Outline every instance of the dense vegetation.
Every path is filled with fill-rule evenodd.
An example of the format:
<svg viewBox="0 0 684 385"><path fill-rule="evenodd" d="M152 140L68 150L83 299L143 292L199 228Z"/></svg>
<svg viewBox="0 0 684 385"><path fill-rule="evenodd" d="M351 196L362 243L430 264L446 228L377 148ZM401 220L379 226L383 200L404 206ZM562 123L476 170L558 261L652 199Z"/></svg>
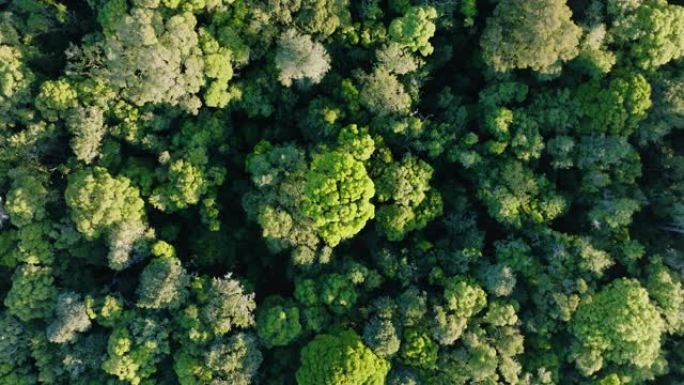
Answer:
<svg viewBox="0 0 684 385"><path fill-rule="evenodd" d="M598 385L684 385L684 1L669 0L0 0L0 301L0 385Z"/></svg>

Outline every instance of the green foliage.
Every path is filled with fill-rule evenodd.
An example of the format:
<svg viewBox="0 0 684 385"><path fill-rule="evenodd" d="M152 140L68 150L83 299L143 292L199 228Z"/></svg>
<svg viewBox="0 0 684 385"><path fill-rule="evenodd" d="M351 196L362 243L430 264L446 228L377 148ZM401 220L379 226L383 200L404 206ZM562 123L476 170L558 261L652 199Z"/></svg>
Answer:
<svg viewBox="0 0 684 385"><path fill-rule="evenodd" d="M403 47L413 52L418 52L423 56L428 56L435 50L428 40L434 35L436 28L433 20L437 18L437 12L434 7L426 6L420 7L412 7L408 9L403 17L397 18L392 21L389 26L388 31L389 38Z"/></svg>
<svg viewBox="0 0 684 385"><path fill-rule="evenodd" d="M48 191L44 186L44 176L26 169L12 169L8 174L12 180L11 189L7 192L6 201L7 212L13 225L18 227L22 227L34 221L39 221L45 219L46 214L45 205L45 201L47 197Z"/></svg>
<svg viewBox="0 0 684 385"><path fill-rule="evenodd" d="M30 384L36 381L35 374L31 374L28 370L27 363L30 358L29 337L19 321L8 314L3 312L0 321L0 353L0 379L3 383Z"/></svg>
<svg viewBox="0 0 684 385"><path fill-rule="evenodd" d="M48 318L53 314L57 294L57 290L54 285L54 281L51 268L26 264L18 267L15 271L12 277L12 286L4 299L4 303L7 308L9 313L15 316L22 321L28 321L33 319Z"/></svg>
<svg viewBox="0 0 684 385"><path fill-rule="evenodd" d="M576 340L575 351L575 361L578 368L584 375L590 375L599 370L605 365L631 365L638 368L648 369L657 361L661 347L661 338L665 325L655 306L650 302L647 291L634 279L619 279L609 284L593 297L590 302L581 303L571 323L571 330Z"/></svg>
<svg viewBox="0 0 684 385"><path fill-rule="evenodd" d="M575 25L571 18L572 12L563 0L540 0L528 1L502 0L497 4L492 17L489 18L481 39L483 58L487 64L497 71L503 72L513 69L523 69L528 68L543 73L558 73L562 63L572 59L579 54L578 47L581 29Z"/></svg>
<svg viewBox="0 0 684 385"><path fill-rule="evenodd" d="M77 159L89 164L99 155L101 143L106 132L106 128L104 124L104 113L99 107L92 107L84 108L80 107L70 111L65 118L65 123L73 137L70 143L72 149Z"/></svg>
<svg viewBox="0 0 684 385"><path fill-rule="evenodd" d="M489 214L498 221L505 224L520 227L524 221L530 221L536 223L541 223L552 220L563 213L567 207L567 203L564 198L555 192L550 182L544 177L535 177L533 173L519 162L504 162L501 169L492 170L489 176L482 185L479 195L487 207Z"/></svg>
<svg viewBox="0 0 684 385"><path fill-rule="evenodd" d="M600 134L625 135L631 134L641 120L645 118L648 110L651 106L651 87L647 80L640 74L628 74L621 76L617 76L610 80L607 89L599 80L593 80L580 86L577 91L578 99L582 106L583 125L579 132L585 134Z"/></svg>
<svg viewBox="0 0 684 385"><path fill-rule="evenodd" d="M22 107L31 103L30 92L30 86L34 79L34 75L30 69L26 64L26 55L20 47L14 46L4 34L0 41L0 117L0 129L4 129L8 126L14 126L14 118L21 115ZM9 31L9 27L5 27Z"/></svg>
<svg viewBox="0 0 684 385"><path fill-rule="evenodd" d="M648 0L636 7L625 9L621 19L617 22L612 32L620 45L628 46L628 54L638 67L646 70L653 69L684 56L684 27L680 21L684 15L684 7L672 4L662 0Z"/></svg>
<svg viewBox="0 0 684 385"><path fill-rule="evenodd" d="M144 380L154 374L156 370L155 365L161 358L163 354L168 354L169 350L168 337L168 331L165 327L165 321L146 317L135 317L130 320L116 326L109 337L107 345L107 357L102 363L103 370L121 381L135 385L139 384Z"/></svg>
<svg viewBox="0 0 684 385"><path fill-rule="evenodd" d="M684 373L684 240L684 63L684 14L681 0L465 0L443 1L405 0L0 0L0 385L612 385L681 384Z"/></svg>
<svg viewBox="0 0 684 385"><path fill-rule="evenodd" d="M185 300L187 295L187 287L189 283L189 278L180 261L172 255L163 255L158 258L153 259L145 268L141 273L139 286L137 291L138 295L138 299L137 306L143 308L161 309L166 308L173 310L181 306ZM152 251L158 254L157 247Z"/></svg>
<svg viewBox="0 0 684 385"><path fill-rule="evenodd" d="M70 210L71 217L79 231L88 239L94 239L106 234L110 245L109 263L110 267L117 270L125 268L130 262L129 254L135 242L141 238L145 229L145 222L144 203L140 197L138 189L131 185L131 181L124 176L113 177L104 168L96 167L92 169L83 170L70 176L64 195L66 203Z"/></svg>
<svg viewBox="0 0 684 385"><path fill-rule="evenodd" d="M477 3L476 5L477 0L463 0L461 3L460 10L463 15L465 19L464 22L464 26L468 27L472 27L475 22L475 18L478 13L477 7Z"/></svg>
<svg viewBox="0 0 684 385"><path fill-rule="evenodd" d="M220 336L225 334L236 328L246 328L253 325L254 321L252 313L255 307L254 298L253 294L245 294L241 284L228 275L224 278L216 278L209 280L203 280L202 287L205 291L202 296L204 300L204 304L201 314L203 320L207 323L214 334Z"/></svg>
<svg viewBox="0 0 684 385"><path fill-rule="evenodd" d="M133 8L126 12L124 4L118 0L110 0L111 6L102 8L99 15L105 37L104 47L106 54L104 60L108 81L115 87L122 90L124 96L136 105L141 106L147 103L167 103L171 105L179 105L189 111L197 111L201 103L197 95L203 83L204 64L195 29L197 22L195 17L189 13L176 14L165 19L159 10L154 8Z"/></svg>
<svg viewBox="0 0 684 385"><path fill-rule="evenodd" d="M429 186L429 182L432 177L433 171L429 164L413 157L406 157L400 162L393 162L383 169L380 175L375 181L378 202L389 203L379 207L377 211L377 224L379 232L385 235L389 240L396 241L402 240L408 232L423 228L432 220L442 214L442 200L441 195Z"/></svg>
<svg viewBox="0 0 684 385"><path fill-rule="evenodd" d="M349 5L349 0L311 0L307 1L302 1L301 7L295 19L295 24L309 34L320 34L325 37L329 36L341 27L349 25L351 21L351 16L348 9ZM294 5L300 2L293 1ZM297 9L293 5L292 8Z"/></svg>
<svg viewBox="0 0 684 385"><path fill-rule="evenodd" d="M675 273L662 263L662 256L654 256L648 270L649 275L646 288L648 290L649 296L654 302L665 322L665 327L668 333L675 334L681 334L684 330L684 303L682 295L684 292L682 285L682 279Z"/></svg>
<svg viewBox="0 0 684 385"><path fill-rule="evenodd" d="M367 158L365 154L344 153L342 149L315 154L305 177L304 198L302 205L302 212L312 220L322 239L331 247L337 246L339 242L356 234L363 228L368 220L373 218L375 213L374 206L369 200L376 194L373 182L368 175L363 162Z"/></svg>
<svg viewBox="0 0 684 385"><path fill-rule="evenodd" d="M435 366L438 356L438 346L435 342L431 340L427 334L415 328L411 328L404 331L404 343L400 352L400 355L402 362L409 366L418 368L431 369Z"/></svg>
<svg viewBox="0 0 684 385"><path fill-rule="evenodd" d="M372 349L374 353L380 357L386 357L391 356L398 352L400 347L401 343L398 333L391 319L376 317L372 317L365 327L363 336L365 343Z"/></svg>
<svg viewBox="0 0 684 385"><path fill-rule="evenodd" d="M385 69L381 68L377 68L369 75L365 75L361 78L362 86L359 102L370 111L379 115L387 115L405 112L410 108L411 103L411 99L401 82L395 76Z"/></svg>
<svg viewBox="0 0 684 385"><path fill-rule="evenodd" d="M296 377L298 385L317 385L321 384L350 385L357 384L382 385L389 370L389 364L383 359L377 356L367 347L363 343L360 337L351 330L343 330L333 334L319 334L301 350L301 364L296 373Z"/></svg>
<svg viewBox="0 0 684 385"><path fill-rule="evenodd" d="M302 327L300 321L300 311L293 303L284 301L281 297L269 297L260 306L256 316L256 326L259 337L264 341L267 346L283 346L288 344L298 337L302 331Z"/></svg>
<svg viewBox="0 0 684 385"><path fill-rule="evenodd" d="M275 146L266 141L258 143L246 161L246 169L256 190L246 194L243 199L243 205L249 216L259 224L262 229L262 234L270 249L277 252L294 246L293 258L296 264L309 264L315 261L318 253L318 258L323 256L319 249L320 242L315 226L302 211L304 196L303 186L306 182L307 163L304 152L293 145Z"/></svg>
<svg viewBox="0 0 684 385"><path fill-rule="evenodd" d="M446 307L460 317L469 318L481 311L486 305L486 295L482 289L475 285L466 281L459 277L454 277L447 280L444 284L444 298L446 302Z"/></svg>
<svg viewBox="0 0 684 385"><path fill-rule="evenodd" d="M69 109L77 106L77 93L69 83L65 80L47 81L41 84L39 92L34 102L36 108L46 120L53 122L61 118L65 117Z"/></svg>

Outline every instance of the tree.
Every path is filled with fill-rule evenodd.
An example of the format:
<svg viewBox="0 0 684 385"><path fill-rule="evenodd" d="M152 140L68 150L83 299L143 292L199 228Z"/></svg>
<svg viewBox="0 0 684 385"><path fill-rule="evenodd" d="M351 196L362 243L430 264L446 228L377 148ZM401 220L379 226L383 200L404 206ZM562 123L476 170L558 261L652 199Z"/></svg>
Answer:
<svg viewBox="0 0 684 385"><path fill-rule="evenodd" d="M202 195L206 194L209 188L215 185L219 185L223 183L224 171L220 169L211 169L206 171L189 161L182 159L178 159L170 162L167 175L167 183L159 186L153 190L150 200L155 207L163 211L167 211L171 212L186 208L199 202Z"/></svg>
<svg viewBox="0 0 684 385"><path fill-rule="evenodd" d="M77 92L67 80L62 79L54 81L46 81L41 84L39 93L36 97L35 102L35 107L47 121L54 122L60 118L64 118L68 113L70 109L77 106Z"/></svg>
<svg viewBox="0 0 684 385"><path fill-rule="evenodd" d="M152 376L157 370L156 365L169 350L169 333L167 321L151 316L146 316L130 313L127 318L115 326L107 341L107 355L101 366L103 370L121 381L136 385Z"/></svg>
<svg viewBox="0 0 684 385"><path fill-rule="evenodd" d="M585 375L591 375L607 365L632 366L638 369L649 369L656 361L660 354L662 335L665 325L655 306L649 301L648 292L636 280L623 278L613 281L593 296L590 302L583 302L577 310L570 325L575 341L573 348L577 368Z"/></svg>
<svg viewBox="0 0 684 385"><path fill-rule="evenodd" d="M684 7L668 3L664 0L648 0L642 2L637 6L625 7L620 10L622 14L618 14L618 19L611 31L619 45L625 46L630 58L634 61L637 66L645 70L653 69L684 56L684 27L680 21L684 15Z"/></svg>
<svg viewBox="0 0 684 385"><path fill-rule="evenodd" d="M572 59L578 55L579 38L581 34L581 29L573 23L571 10L566 4L564 0L537 0L531 1L501 0L497 5L492 16L487 21L487 25L481 36L481 44L484 61L496 71L505 72L514 69L524 69L529 68L540 73L556 73L560 71L561 64Z"/></svg>
<svg viewBox="0 0 684 385"><path fill-rule="evenodd" d="M27 225L34 221L44 220L46 216L45 201L47 199L48 191L45 186L45 177L41 173L37 173L27 169L20 168L11 170L8 174L12 180L11 188L7 193L5 205L11 221L15 226L20 227Z"/></svg>
<svg viewBox="0 0 684 385"><path fill-rule="evenodd" d="M652 84L652 106L648 111L648 115L639 125L635 133L640 145L658 142L674 128L680 128L684 127L684 80L684 76L680 74L671 78L667 77L653 79Z"/></svg>
<svg viewBox="0 0 684 385"><path fill-rule="evenodd" d="M349 4L349 0L311 0L307 1L303 1L300 9L295 19L295 24L301 28L307 33L312 34L319 34L326 38L331 35L340 27L349 25L351 21L351 15L348 8Z"/></svg>
<svg viewBox="0 0 684 385"><path fill-rule="evenodd" d="M520 163L507 161L502 164L500 169L491 170L489 177L480 184L479 196L487 206L489 214L499 222L517 227L521 226L524 220L540 223L551 220L562 214L567 205L566 200L559 194L555 192L553 186L544 176L535 177L531 171Z"/></svg>
<svg viewBox="0 0 684 385"><path fill-rule="evenodd" d="M89 164L99 155L101 142L106 132L106 128L104 124L104 112L98 107L92 107L79 107L72 110L66 115L66 125L70 132L73 136L70 142L71 147L77 159Z"/></svg>
<svg viewBox="0 0 684 385"><path fill-rule="evenodd" d="M646 285L649 295L658 309L665 323L665 327L668 333L673 334L682 334L684 331L684 289L681 278L664 264L661 256L654 256L648 269L649 276Z"/></svg>
<svg viewBox="0 0 684 385"><path fill-rule="evenodd" d="M175 314L175 323L178 330L174 337L180 342L180 348L173 353L173 366L179 382L183 385L212 385L218 383L225 383L241 385L250 385L263 359L259 347L258 339L247 330L254 326L253 312L255 307L254 295L245 293L241 283L227 275L222 278L194 277L190 284L190 295L186 305Z"/></svg>
<svg viewBox="0 0 684 385"><path fill-rule="evenodd" d="M383 68L377 68L369 75L365 75L361 77L362 89L360 96L359 102L370 111L381 116L405 112L410 108L411 102L411 98L406 92L401 82L387 70Z"/></svg>
<svg viewBox="0 0 684 385"><path fill-rule="evenodd" d="M298 81L305 81L312 84L316 84L320 82L330 67L330 58L323 45L312 40L310 36L299 34L295 29L289 29L280 36L278 40L278 47L275 57L275 62L279 72L278 80L284 85L288 87L292 85L293 80Z"/></svg>
<svg viewBox="0 0 684 385"><path fill-rule="evenodd" d="M447 279L444 283L444 293L445 307L452 311L458 316L464 318L470 318L485 308L486 304L486 294L480 287L460 277L454 277Z"/></svg>
<svg viewBox="0 0 684 385"><path fill-rule="evenodd" d="M402 349L401 347L400 356L403 363L409 366L424 369L433 369L438 360L438 345L424 332L416 328L409 328L404 331Z"/></svg>
<svg viewBox="0 0 684 385"><path fill-rule="evenodd" d="M331 334L319 334L301 350L301 364L296 373L296 377L298 385L353 385L357 384L376 385L382 385L389 370L389 363L376 355L367 347L363 343L360 337L351 330L344 330Z"/></svg>
<svg viewBox="0 0 684 385"><path fill-rule="evenodd" d="M384 68L391 74L400 75L404 75L412 72L419 68L420 62L412 55L406 51L400 43L391 43L376 51L376 55L379 67Z"/></svg>
<svg viewBox="0 0 684 385"><path fill-rule="evenodd" d="M0 315L0 381L4 381L8 383L13 383L21 385L35 383L36 379L36 375L30 369L29 362L31 353L29 339L30 337L20 321L3 311Z"/></svg>
<svg viewBox="0 0 684 385"><path fill-rule="evenodd" d="M82 170L69 176L68 183L65 193L65 201L70 210L71 217L79 231L88 239L95 239L103 235L107 235L110 247L109 262L111 268L121 270L131 263L129 255L134 243L141 238L146 227L145 222L144 203L137 188L131 185L130 179L122 176L112 177L104 167L95 168Z"/></svg>
<svg viewBox="0 0 684 385"><path fill-rule="evenodd" d="M12 276L12 286L4 299L4 303L7 308L9 313L15 316L20 320L24 322L36 319L49 318L53 313L57 294L57 290L54 285L53 270L49 267L25 264L17 268Z"/></svg>
<svg viewBox="0 0 684 385"><path fill-rule="evenodd" d="M280 297L268 297L259 307L256 314L256 327L258 335L267 346L283 346L288 344L299 336L302 331L302 327L300 323L300 311L292 302L286 301Z"/></svg>
<svg viewBox="0 0 684 385"><path fill-rule="evenodd" d="M374 143L367 133L367 129L359 128L355 125L350 125L341 130L338 139L337 148L326 150L313 155L313 159L305 175L304 196L301 209L303 214L311 219L321 238L331 247L337 246L339 242L356 234L363 228L368 220L373 218L375 213L374 205L370 201L375 193L375 187L367 172L364 162L369 159L374 150Z"/></svg>
<svg viewBox="0 0 684 385"><path fill-rule="evenodd" d="M242 385L248 385L252 383L262 362L262 356L258 348L257 340L253 335L245 333L238 333L233 335L224 343L216 341L205 355L205 364L212 374L210 384L219 383Z"/></svg>
<svg viewBox="0 0 684 385"><path fill-rule="evenodd" d="M105 36L104 47L105 76L112 85L122 91L123 95L137 106L142 106L147 103L167 103L171 105L178 105L191 112L196 112L201 105L197 94L204 82L204 63L201 50L198 44L199 38L195 30L198 20L190 13L173 14L165 20L160 11L154 7L144 8L135 7L129 10L121 0L109 0L100 10L98 17Z"/></svg>
<svg viewBox="0 0 684 385"><path fill-rule="evenodd" d="M58 295L55 308L56 318L47 328L47 337L50 342L62 344L74 341L78 334L86 331L91 327L91 322L85 305L79 294L72 292L65 292Z"/></svg>
<svg viewBox="0 0 684 385"><path fill-rule="evenodd" d="M416 6L408 9L404 16L393 20L390 24L388 30L389 39L393 41L413 52L418 52L423 56L427 56L431 54L434 49L428 40L434 35L436 28L433 21L437 18L437 12L434 7L426 6Z"/></svg>
<svg viewBox="0 0 684 385"><path fill-rule="evenodd" d="M141 274L140 279L140 283L137 290L138 297L137 306L143 308L175 310L183 304L187 296L187 289L190 279L187 273L181 264L180 260L171 254L170 256L160 256L152 260L145 268Z"/></svg>
<svg viewBox="0 0 684 385"><path fill-rule="evenodd" d="M444 303L433 308L435 314L433 322L432 334L437 341L442 345L451 345L461 337L466 329L471 318L485 308L486 304L486 294L480 287L462 277L457 276L444 279L441 283L444 287L443 299Z"/></svg>
<svg viewBox="0 0 684 385"><path fill-rule="evenodd" d="M380 357L390 357L399 351L401 342L398 332L391 319L375 316L365 325L363 336L365 343L372 349L374 353Z"/></svg>
<svg viewBox="0 0 684 385"><path fill-rule="evenodd" d="M236 328L245 328L254 325L253 311L256 307L253 294L247 294L243 292L242 285L236 280L232 279L230 274L222 278L216 278L203 280L202 285L206 287L205 300L201 315L214 334L220 336L225 334Z"/></svg>
<svg viewBox="0 0 684 385"><path fill-rule="evenodd" d="M26 105L30 104L30 86L33 81L35 76L25 62L27 57L21 48L7 43L9 43L4 36L0 41L0 117L0 130L15 125L15 119L21 115L22 107Z"/></svg>
<svg viewBox="0 0 684 385"><path fill-rule="evenodd" d="M367 172L363 163L348 153L337 151L329 151L315 156L306 175L305 196L302 208L303 213L311 218L322 239L331 247L337 246L339 242L356 234L363 228L368 220L373 218L375 213L373 205L370 201L375 192L372 180L368 177Z"/></svg>
<svg viewBox="0 0 684 385"><path fill-rule="evenodd" d="M442 202L441 195L430 187L429 183L433 173L432 167L422 160L409 156L398 162L392 162L383 169L380 175L375 181L377 201L385 204L377 209L377 225L380 232L386 236L389 240L396 241L402 240L408 232L423 228L432 220L442 214Z"/></svg>
<svg viewBox="0 0 684 385"><path fill-rule="evenodd" d="M616 135L629 135L635 130L639 122L645 118L651 105L651 87L647 80L641 75L636 73L622 73L612 77L607 87L599 80L595 79L580 86L577 90L576 95L581 104L582 110L581 116L583 120L579 132L585 134L593 134L604 133Z"/></svg>
<svg viewBox="0 0 684 385"><path fill-rule="evenodd" d="M257 144L246 160L246 169L255 188L243 196L243 205L250 219L255 220L260 226L268 247L275 252L290 248L295 248L292 255L295 264L310 264L326 256L325 248L320 248L320 239L313 223L301 210L304 199L304 187L306 180L307 163L304 151L293 145L274 146L269 142L264 141Z"/></svg>

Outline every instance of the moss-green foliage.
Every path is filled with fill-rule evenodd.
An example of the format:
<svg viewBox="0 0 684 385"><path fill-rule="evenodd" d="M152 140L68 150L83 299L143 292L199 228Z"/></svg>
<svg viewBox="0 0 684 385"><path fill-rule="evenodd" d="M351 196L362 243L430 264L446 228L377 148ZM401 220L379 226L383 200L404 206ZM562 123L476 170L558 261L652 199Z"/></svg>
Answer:
<svg viewBox="0 0 684 385"><path fill-rule="evenodd" d="M145 268L141 274L139 286L137 290L138 294L138 299L137 306L144 308L151 308L156 309L163 308L176 309L183 303L187 294L187 287L189 280L187 273L182 266L180 260L173 255L160 255L159 257L152 260ZM159 255L159 251L153 250L158 252L154 253ZM160 248L156 245L155 249Z"/></svg>
<svg viewBox="0 0 684 385"><path fill-rule="evenodd" d="M437 12L434 7L426 6L421 7L413 7L409 8L404 16L396 19L391 22L388 29L389 38L393 41L413 52L418 52L423 56L430 55L434 49L428 40L434 35L436 28L434 24L434 20L437 16Z"/></svg>
<svg viewBox="0 0 684 385"><path fill-rule="evenodd" d="M45 202L48 192L44 185L44 176L39 173L33 173L29 170L23 169L13 169L7 174L12 180L11 188L7 193L6 197L7 205L7 209L10 219L15 226L21 227L34 221L39 221L45 218Z"/></svg>
<svg viewBox="0 0 684 385"><path fill-rule="evenodd" d="M318 335L304 347L301 353L301 364L296 373L296 377L298 385L312 385L317 384L334 385L352 385L356 384L379 385L383 384L389 369L389 364L383 359L375 355L363 342L359 336L350 330L343 330L334 334L322 334Z"/></svg>
<svg viewBox="0 0 684 385"><path fill-rule="evenodd" d="M681 385L684 375L684 62L684 4L675 0L0 0L0 385Z"/></svg>
<svg viewBox="0 0 684 385"><path fill-rule="evenodd" d="M257 312L256 319L256 326L259 337L269 346L281 346L286 345L298 337L302 331L302 327L300 321L300 311L293 303L284 301L282 298L274 297L270 297L262 304Z"/></svg>
<svg viewBox="0 0 684 385"><path fill-rule="evenodd" d="M138 189L132 185L130 179L123 177L114 177L108 173L106 169L98 167L91 170L86 170L73 174L69 181L65 194L65 200L71 211L71 216L78 230L88 238L96 238L123 222L141 221L144 216L144 203L140 197Z"/></svg>
<svg viewBox="0 0 684 385"><path fill-rule="evenodd" d="M433 369L436 364L438 356L438 345L425 333L416 328L410 328L405 331L403 337L404 343L400 352L400 356L403 363L412 367L427 369Z"/></svg>
<svg viewBox="0 0 684 385"><path fill-rule="evenodd" d="M559 71L562 63L572 59L579 53L578 47L581 30L572 20L572 12L563 0L538 0L521 2L514 0L502 0L497 4L492 17L488 19L486 28L483 33L481 42L484 61L494 69L498 71L505 71L529 68L535 71L546 73Z"/></svg>
<svg viewBox="0 0 684 385"><path fill-rule="evenodd" d="M639 74L629 74L621 76L619 75L609 81L608 87L603 86L599 80L593 80L579 87L577 91L579 100L582 105L584 120L584 125L580 128L580 132L588 134L600 133L629 135L646 116L647 111L651 106L651 87L646 78Z"/></svg>
<svg viewBox="0 0 684 385"><path fill-rule="evenodd" d="M378 201L388 204L380 206L377 211L377 222L378 230L390 240L397 241L403 239L408 232L425 227L431 221L442 213L442 199L440 194L430 188L429 183L434 170L424 161L412 157L408 157L399 162L393 162L386 167L375 181Z"/></svg>
<svg viewBox="0 0 684 385"><path fill-rule="evenodd" d="M70 210L70 215L78 230L87 239L95 239L105 235L108 240L110 251L108 257L110 266L114 269L123 269L131 263L130 255L135 243L142 238L146 226L145 222L144 201L140 198L139 191L128 178L122 176L112 177L105 168L99 167L83 170L70 176L64 195L66 203Z"/></svg>
<svg viewBox="0 0 684 385"><path fill-rule="evenodd" d="M684 56L684 27L680 21L684 15L684 8L661 0L640 1L638 6L627 8L617 17L613 33L618 43L626 47L630 59L634 61L636 65L644 69L653 69ZM647 34L642 31L649 31Z"/></svg>
<svg viewBox="0 0 684 385"><path fill-rule="evenodd" d="M55 300L57 295L57 291L54 284L51 268L32 265L22 265L16 269L12 277L12 286L4 299L4 303L7 308L8 312L23 321L50 317L53 313Z"/></svg>
<svg viewBox="0 0 684 385"><path fill-rule="evenodd" d="M577 341L576 348L577 352L576 363L581 372L591 374L599 370L605 365L615 364L620 365L632 365L638 368L649 369L659 357L662 335L665 325L656 307L651 303L646 290L635 280L621 279L615 281L593 296L590 301L580 305L571 323L571 330Z"/></svg>

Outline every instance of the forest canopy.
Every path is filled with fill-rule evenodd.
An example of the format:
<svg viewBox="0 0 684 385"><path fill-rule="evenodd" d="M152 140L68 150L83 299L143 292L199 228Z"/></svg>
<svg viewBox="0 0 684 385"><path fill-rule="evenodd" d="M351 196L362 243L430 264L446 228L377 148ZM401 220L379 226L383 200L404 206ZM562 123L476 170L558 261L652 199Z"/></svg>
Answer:
<svg viewBox="0 0 684 385"><path fill-rule="evenodd" d="M684 0L0 0L0 385L684 385Z"/></svg>

